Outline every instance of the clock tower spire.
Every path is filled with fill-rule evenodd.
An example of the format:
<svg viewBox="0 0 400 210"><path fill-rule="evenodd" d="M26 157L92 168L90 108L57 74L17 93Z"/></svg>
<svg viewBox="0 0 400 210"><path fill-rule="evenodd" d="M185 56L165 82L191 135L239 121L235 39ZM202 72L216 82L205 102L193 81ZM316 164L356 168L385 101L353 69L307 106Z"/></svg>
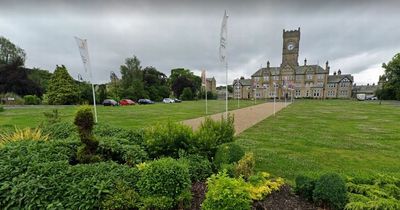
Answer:
<svg viewBox="0 0 400 210"><path fill-rule="evenodd" d="M293 30L287 31L283 30L283 45L282 58L282 62L281 66L289 65L293 67L298 66L299 66L298 61L299 50L300 34L300 28L299 26L298 30Z"/></svg>

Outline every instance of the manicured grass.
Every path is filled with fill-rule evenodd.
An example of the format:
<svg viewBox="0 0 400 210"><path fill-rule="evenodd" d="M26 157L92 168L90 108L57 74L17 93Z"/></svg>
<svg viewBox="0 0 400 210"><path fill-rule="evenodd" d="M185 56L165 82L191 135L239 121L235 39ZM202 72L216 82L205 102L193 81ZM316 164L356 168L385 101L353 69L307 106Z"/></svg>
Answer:
<svg viewBox="0 0 400 210"><path fill-rule="evenodd" d="M142 128L147 126L169 121L176 122L183 120L204 116L205 114L205 101L185 101L181 103L167 104L158 103L151 105L141 105L117 107L109 107L97 106L99 123L104 123L123 128ZM60 116L63 121L72 121L78 106L33 106L28 108L8 109L3 112L0 112L0 128L17 126L21 128L24 127L33 127L39 125L45 118L43 112L50 112L54 109L58 109ZM225 111L225 100L208 100L208 113L213 114ZM254 105L254 101L244 100L240 104L241 108L248 106ZM237 101L229 101L229 110L237 109ZM257 103L262 103L263 101L257 99Z"/></svg>
<svg viewBox="0 0 400 210"><path fill-rule="evenodd" d="M323 101L309 100L297 101L278 113L275 118L270 117L239 135L237 142L247 150L255 153L257 164L256 169L266 171L278 176L284 177L293 183L295 177L301 174L314 176L328 172L337 172L346 176L362 176L367 177L382 173L400 177L400 106L386 103L381 105L377 102L363 102L344 100L327 100Z"/></svg>

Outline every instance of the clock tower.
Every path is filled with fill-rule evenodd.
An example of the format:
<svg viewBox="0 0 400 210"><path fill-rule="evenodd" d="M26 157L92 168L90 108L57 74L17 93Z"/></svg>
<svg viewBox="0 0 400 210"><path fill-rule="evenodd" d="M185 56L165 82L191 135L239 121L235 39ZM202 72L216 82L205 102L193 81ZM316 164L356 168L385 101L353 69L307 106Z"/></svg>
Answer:
<svg viewBox="0 0 400 210"><path fill-rule="evenodd" d="M295 30L287 31L283 30L283 45L282 58L282 62L281 67L285 67L283 66L289 65L293 67L299 66L298 61L299 50L300 32L300 28L297 29L299 30Z"/></svg>

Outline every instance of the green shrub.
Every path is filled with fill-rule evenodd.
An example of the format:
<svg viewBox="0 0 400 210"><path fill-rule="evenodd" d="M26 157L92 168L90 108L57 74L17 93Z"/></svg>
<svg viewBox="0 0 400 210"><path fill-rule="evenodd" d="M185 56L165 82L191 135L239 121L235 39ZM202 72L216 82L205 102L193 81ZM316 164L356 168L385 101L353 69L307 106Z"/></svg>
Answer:
<svg viewBox="0 0 400 210"><path fill-rule="evenodd" d="M57 122L59 123L46 124L42 125L42 130L44 134L49 135L50 139L66 139L72 137L77 138L77 130L75 126L73 124L65 122Z"/></svg>
<svg viewBox="0 0 400 210"><path fill-rule="evenodd" d="M35 95L26 95L22 98L24 99L24 104L27 105L39 105L41 102L40 98Z"/></svg>
<svg viewBox="0 0 400 210"><path fill-rule="evenodd" d="M331 209L344 209L346 202L346 188L344 180L337 174L333 173L329 174L322 175L315 183L315 188L313 192L313 200L318 204L328 205Z"/></svg>
<svg viewBox="0 0 400 210"><path fill-rule="evenodd" d="M145 141L148 153L151 158L156 158L164 156L168 156L178 158L180 150L188 150L192 141L192 132L191 128L185 125L177 123L168 122L167 124L160 124L153 127L148 128L145 132Z"/></svg>
<svg viewBox="0 0 400 210"><path fill-rule="evenodd" d="M116 184L115 188L111 193L107 195L103 201L102 200L101 207L103 209L115 209L124 210L138 208L140 204L140 197L138 193L131 187L126 183L119 180Z"/></svg>
<svg viewBox="0 0 400 210"><path fill-rule="evenodd" d="M238 177L243 176L246 180L251 176L252 176L254 172L255 162L254 156L253 153L246 153L244 157L238 161L235 165L235 171L234 169L235 177Z"/></svg>
<svg viewBox="0 0 400 210"><path fill-rule="evenodd" d="M113 127L105 124L96 124L94 128L94 135L97 137L109 137L128 140L126 142L126 143L132 145L132 144L139 145L143 147L144 147L144 133L142 130L138 130L132 131L134 130L128 130L120 128Z"/></svg>
<svg viewBox="0 0 400 210"><path fill-rule="evenodd" d="M210 118L206 118L203 122L200 127L195 133L195 138L196 142L195 147L196 152L200 152L207 156L210 160L214 157L218 146L224 143L228 143L233 141L234 133L235 133L233 124L234 120L233 116L228 116L228 118L226 119L222 117L220 121L214 121Z"/></svg>
<svg viewBox="0 0 400 210"><path fill-rule="evenodd" d="M315 179L305 176L298 176L297 178L296 176L295 182L296 184L294 189L297 194L307 199L307 200L312 201L313 197L313 191L315 187Z"/></svg>
<svg viewBox="0 0 400 210"><path fill-rule="evenodd" d="M166 196L146 196L148 197L144 197L141 199L142 205L141 209L146 210L151 209L158 210L162 210L173 209L174 205L174 199L171 198Z"/></svg>
<svg viewBox="0 0 400 210"><path fill-rule="evenodd" d="M248 184L241 178L237 179L228 177L226 173L222 172L217 174L210 177L207 182L208 190L206 194L206 197L202 205L202 210L213 210L217 209L220 210L233 210L231 209L240 210L244 210L251 209L252 200L248 191Z"/></svg>
<svg viewBox="0 0 400 210"><path fill-rule="evenodd" d="M119 163L123 164L127 164L132 166L136 164L141 163L149 159L147 153L138 145L134 144L128 140L124 139L104 137L100 141L98 149L98 153L101 154L104 159L108 160L112 160Z"/></svg>
<svg viewBox="0 0 400 210"><path fill-rule="evenodd" d="M137 185L141 196L145 198L152 197L166 197L172 199L175 203L179 202L181 196L187 194L187 191L190 191L191 184L190 179L188 166L180 161L175 160L171 158L164 158L150 162L142 169L142 173Z"/></svg>
<svg viewBox="0 0 400 210"><path fill-rule="evenodd" d="M233 143L228 143L218 146L217 150L215 154L214 163L215 167L219 170L220 169L222 164L230 164L235 163L241 159L244 155L245 153L243 149L238 145L232 142Z"/></svg>
<svg viewBox="0 0 400 210"><path fill-rule="evenodd" d="M52 124L60 122L61 120L59 116L59 114L58 109L54 109L50 112L43 112L44 115L46 120L45 120L44 124Z"/></svg>
<svg viewBox="0 0 400 210"><path fill-rule="evenodd" d="M194 154L191 155L187 155L183 157L180 158L180 161L182 161L188 165L189 170L190 178L192 182L203 181L207 179L212 173L212 171L211 162L206 158L202 156Z"/></svg>
<svg viewBox="0 0 400 210"><path fill-rule="evenodd" d="M79 135L83 146L79 147L76 155L77 159L80 163L88 163L97 162L101 160L100 156L96 155L96 151L99 143L93 136L92 132L94 124L94 117L90 107L86 106L82 106L77 112L75 116L74 123L77 126Z"/></svg>
<svg viewBox="0 0 400 210"><path fill-rule="evenodd" d="M0 191L0 208L20 209L24 208L31 209L44 209L48 208L67 209L99 209L103 200L106 201L115 193L116 185L119 181L123 181L128 186L134 186L139 175L138 169L116 164L111 162L105 163L88 164L72 166L65 161L52 162L36 164L31 167L25 172L16 177L11 181L3 182ZM118 202L120 203L129 204L132 198L122 197L122 199L129 199Z"/></svg>
<svg viewBox="0 0 400 210"><path fill-rule="evenodd" d="M0 112L4 112L4 110L5 110L3 106L0 105Z"/></svg>

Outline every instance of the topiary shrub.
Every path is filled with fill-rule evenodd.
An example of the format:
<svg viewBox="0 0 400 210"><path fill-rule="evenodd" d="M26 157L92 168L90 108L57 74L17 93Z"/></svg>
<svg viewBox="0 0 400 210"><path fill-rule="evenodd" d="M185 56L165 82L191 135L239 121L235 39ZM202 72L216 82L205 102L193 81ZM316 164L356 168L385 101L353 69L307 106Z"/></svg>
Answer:
<svg viewBox="0 0 400 210"><path fill-rule="evenodd" d="M151 198L156 197L163 198L163 196L167 202L171 199L174 201L174 205L178 205L179 202L183 202L185 200L190 200L190 198L182 195L190 195L190 190L191 184L188 166L182 162L175 160L171 158L164 158L150 162L140 169L142 173L139 180L137 184L140 194L147 201L148 205L152 205L148 199L152 200ZM153 200L157 202L157 198ZM172 206L167 208L167 209L172 208Z"/></svg>
<svg viewBox="0 0 400 210"><path fill-rule="evenodd" d="M169 122L165 124L160 124L150 128L146 129L145 134L145 142L148 154L152 158L156 158L164 156L168 156L178 158L180 150L188 150L191 142L192 142L192 129L188 126L182 124Z"/></svg>
<svg viewBox="0 0 400 210"><path fill-rule="evenodd" d="M255 162L254 156L253 153L246 153L244 157L238 161L235 165L235 167L234 171L235 177L239 177L243 176L246 180L251 176L252 176L254 172Z"/></svg>
<svg viewBox="0 0 400 210"><path fill-rule="evenodd" d="M203 181L207 179L212 173L212 169L211 162L205 157L196 154L193 154L189 155L184 155L186 156L180 158L179 160L184 162L184 163L188 165L189 170L190 178L192 182Z"/></svg>
<svg viewBox="0 0 400 210"><path fill-rule="evenodd" d="M333 209L343 209L346 203L346 188L344 180L337 174L333 173L323 175L317 180L315 184L315 188L313 192L313 199L317 204L322 205L326 205Z"/></svg>
<svg viewBox="0 0 400 210"><path fill-rule="evenodd" d="M208 189L206 193L206 197L202 205L202 210L216 210L214 209L223 210L229 210L236 209L240 210L251 209L252 200L248 191L248 184L241 178L230 178L225 172L221 172L216 175L212 175L207 182Z"/></svg>
<svg viewBox="0 0 400 210"><path fill-rule="evenodd" d="M235 163L241 159L244 155L245 153L243 149L238 145L234 143L227 143L219 146L215 154L214 163L215 169L220 170L222 165L225 164L230 164Z"/></svg>
<svg viewBox="0 0 400 210"><path fill-rule="evenodd" d="M221 120L215 121L210 118L206 118L202 123L199 129L195 133L195 148L196 152L199 152L206 156L211 160L215 156L218 146L222 144L232 142L235 132L233 123L235 119L231 116L228 116L228 118L221 117Z"/></svg>
<svg viewBox="0 0 400 210"><path fill-rule="evenodd" d="M96 155L96 152L99 142L93 137L92 132L94 124L94 117L90 107L86 106L82 106L77 112L75 117L74 122L78 129L78 133L82 143L83 143L83 146L79 147L77 153L77 158L78 162L83 163L88 163L97 162L101 160L100 156Z"/></svg>
<svg viewBox="0 0 400 210"><path fill-rule="evenodd" d="M310 201L314 200L313 199L313 191L315 187L315 179L305 176L298 176L297 178L296 176L295 182L296 184L294 189L297 194Z"/></svg>

